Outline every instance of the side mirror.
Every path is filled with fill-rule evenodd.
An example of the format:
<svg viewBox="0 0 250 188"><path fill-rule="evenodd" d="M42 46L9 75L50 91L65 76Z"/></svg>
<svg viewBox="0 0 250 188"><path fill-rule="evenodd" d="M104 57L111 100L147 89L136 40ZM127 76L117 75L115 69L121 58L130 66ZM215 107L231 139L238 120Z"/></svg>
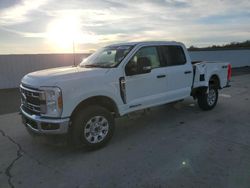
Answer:
<svg viewBox="0 0 250 188"><path fill-rule="evenodd" d="M125 68L125 72L127 76L131 76L134 75L147 73L151 72L152 69L150 61L147 57L141 57L137 59L137 62L133 61L130 61Z"/></svg>
<svg viewBox="0 0 250 188"><path fill-rule="evenodd" d="M147 73L151 72L152 68L151 63L149 58L145 57L141 57L137 59L138 70L139 74Z"/></svg>
<svg viewBox="0 0 250 188"><path fill-rule="evenodd" d="M143 66L142 68L142 72L146 72L144 73L148 72L151 72L152 67L150 66Z"/></svg>
<svg viewBox="0 0 250 188"><path fill-rule="evenodd" d="M125 70L125 72L127 76L130 76L138 74L137 67L137 63L133 61L131 61L126 65Z"/></svg>

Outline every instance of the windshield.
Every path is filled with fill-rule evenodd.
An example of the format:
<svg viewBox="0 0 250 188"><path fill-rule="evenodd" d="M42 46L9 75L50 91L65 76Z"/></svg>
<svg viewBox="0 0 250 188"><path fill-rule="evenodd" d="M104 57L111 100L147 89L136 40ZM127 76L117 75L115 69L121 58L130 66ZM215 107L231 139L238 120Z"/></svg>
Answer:
<svg viewBox="0 0 250 188"><path fill-rule="evenodd" d="M126 56L131 50L134 47L130 45L122 45L120 46L111 46L102 48L91 55L80 63L80 67L92 67L109 68L117 66Z"/></svg>

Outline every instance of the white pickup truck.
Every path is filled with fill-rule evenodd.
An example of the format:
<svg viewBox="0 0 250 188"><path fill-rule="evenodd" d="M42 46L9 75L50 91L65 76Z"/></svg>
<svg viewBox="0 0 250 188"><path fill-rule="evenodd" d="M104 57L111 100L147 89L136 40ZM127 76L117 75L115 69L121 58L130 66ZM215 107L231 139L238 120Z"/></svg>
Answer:
<svg viewBox="0 0 250 188"><path fill-rule="evenodd" d="M114 44L100 49L85 59L77 66L57 68L39 71L28 74L23 77L20 87L22 102L20 109L23 121L29 132L46 135L49 134L67 134L73 143L83 145L89 148L95 149L103 146L109 141L113 134L114 130L114 118L136 111L172 102L181 100L191 95L194 99L198 99L198 104L201 109L206 110L210 110L215 107L218 97L218 90L229 86L229 82L231 77L231 65L227 63L205 62L191 62L188 52L184 45L178 42L135 42L133 43Z"/></svg>

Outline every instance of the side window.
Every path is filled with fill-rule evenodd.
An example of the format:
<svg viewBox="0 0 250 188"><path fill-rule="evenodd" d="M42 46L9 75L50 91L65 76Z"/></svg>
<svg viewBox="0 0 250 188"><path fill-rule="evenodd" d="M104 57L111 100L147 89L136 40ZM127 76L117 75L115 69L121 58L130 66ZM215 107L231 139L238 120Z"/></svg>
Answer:
<svg viewBox="0 0 250 188"><path fill-rule="evenodd" d="M130 69L135 75L137 71L138 74L141 74L139 70L138 70L140 66L138 62L141 60L147 60L147 62L152 69L157 68L161 66L158 54L156 47L144 47L142 48L136 52L136 53L131 59L126 66L126 73L127 75L131 75L131 73L128 73L127 70Z"/></svg>
<svg viewBox="0 0 250 188"><path fill-rule="evenodd" d="M165 60L167 64L167 66L171 66L182 65L186 63L186 58L183 50L181 46L164 46L163 49L163 55Z"/></svg>

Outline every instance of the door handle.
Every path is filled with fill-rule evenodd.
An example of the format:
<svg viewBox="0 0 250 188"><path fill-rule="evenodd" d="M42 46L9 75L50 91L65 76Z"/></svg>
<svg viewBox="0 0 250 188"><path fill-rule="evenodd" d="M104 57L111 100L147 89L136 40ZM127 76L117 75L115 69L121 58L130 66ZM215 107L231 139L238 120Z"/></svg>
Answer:
<svg viewBox="0 0 250 188"><path fill-rule="evenodd" d="M188 74L192 73L192 71L185 71L184 74Z"/></svg>
<svg viewBox="0 0 250 188"><path fill-rule="evenodd" d="M166 75L157 75L157 78L162 78L166 77Z"/></svg>

